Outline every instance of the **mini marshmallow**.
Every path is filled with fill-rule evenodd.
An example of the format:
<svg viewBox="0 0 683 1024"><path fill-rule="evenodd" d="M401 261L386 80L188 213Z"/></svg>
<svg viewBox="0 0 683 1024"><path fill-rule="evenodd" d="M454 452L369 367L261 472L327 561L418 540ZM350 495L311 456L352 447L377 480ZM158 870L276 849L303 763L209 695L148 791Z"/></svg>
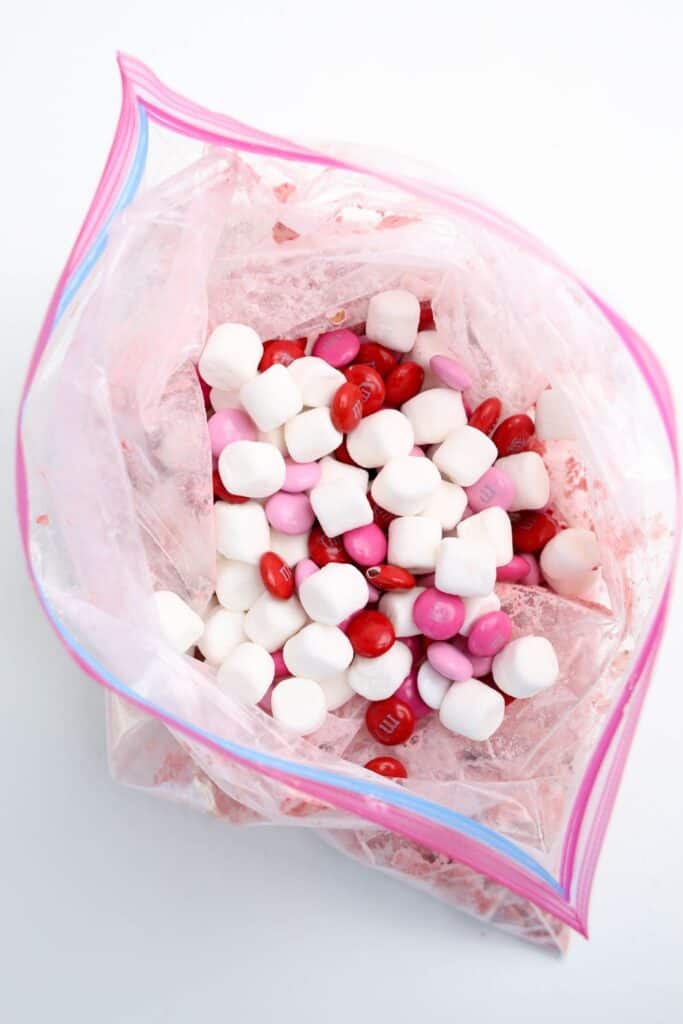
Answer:
<svg viewBox="0 0 683 1024"><path fill-rule="evenodd" d="M357 655L352 662L347 675L349 684L354 692L372 701L383 700L394 694L410 671L412 662L412 656L409 647L397 640L384 654L374 658L368 658Z"/></svg>
<svg viewBox="0 0 683 1024"><path fill-rule="evenodd" d="M204 630L204 621L185 601L172 591L162 590L154 592L154 601L164 639L177 653L183 653L196 644Z"/></svg>
<svg viewBox="0 0 683 1024"><path fill-rule="evenodd" d="M413 347L417 334L420 315L420 307L418 299L408 291L396 289L379 293L370 298L366 318L366 334L369 339L382 344L396 351L407 352Z"/></svg>
<svg viewBox="0 0 683 1024"><path fill-rule="evenodd" d="M225 558L254 564L258 563L262 554L270 549L270 530L265 513L261 505L253 501L240 504L232 504L220 501L215 503L214 510L216 525L217 549Z"/></svg>
<svg viewBox="0 0 683 1024"><path fill-rule="evenodd" d="M579 597L586 593L596 581L600 559L600 552L597 538L592 531L579 528L568 528L557 533L545 546L540 557L540 565L543 575L554 590L562 595Z"/></svg>
<svg viewBox="0 0 683 1024"><path fill-rule="evenodd" d="M401 637L417 636L421 634L421 630L414 621L413 612L414 605L417 599L424 591L425 587L416 587L406 590L397 590L384 593L378 604L378 610L390 620L394 628L396 636Z"/></svg>
<svg viewBox="0 0 683 1024"><path fill-rule="evenodd" d="M555 389L548 389L541 392L537 397L535 409L535 432L538 439L543 441L556 440L573 440L576 435L576 427L575 420L571 406L563 394Z"/></svg>
<svg viewBox="0 0 683 1024"><path fill-rule="evenodd" d="M294 597L284 600L274 597L265 591L255 602L245 616L244 631L248 639L262 646L271 653L283 647L287 640L302 628L306 623L306 615L298 599Z"/></svg>
<svg viewBox="0 0 683 1024"><path fill-rule="evenodd" d="M465 617L459 631L460 635L468 637L472 626L477 619L490 612L500 611L501 603L495 591L485 596L466 597L462 598L465 611Z"/></svg>
<svg viewBox="0 0 683 1024"><path fill-rule="evenodd" d="M306 626L287 641L283 650L283 656L286 667L293 674L319 679L335 676L348 668L353 658L353 648L345 633L337 627L314 622Z"/></svg>
<svg viewBox="0 0 683 1024"><path fill-rule="evenodd" d="M274 445L258 441L236 441L224 448L218 460L218 470L220 478L227 490L233 494L255 498L261 498L269 496L280 490L284 482L286 469L283 456Z"/></svg>
<svg viewBox="0 0 683 1024"><path fill-rule="evenodd" d="M264 590L264 586L258 566L255 564L218 557L216 572L216 595L221 605L231 611L247 611Z"/></svg>
<svg viewBox="0 0 683 1024"><path fill-rule="evenodd" d="M220 665L217 675L217 683L221 691L246 704L254 705L263 699L274 678L275 666L272 656L260 645L250 642L244 642L237 645Z"/></svg>
<svg viewBox="0 0 683 1024"><path fill-rule="evenodd" d="M493 659L492 670L495 682L504 693L516 698L528 698L550 687L557 681L559 674L559 667L554 647L547 638L540 636L524 636L508 643Z"/></svg>
<svg viewBox="0 0 683 1024"><path fill-rule="evenodd" d="M496 463L496 467L504 471L513 482L515 489L514 497L509 507L509 511L532 510L544 508L548 503L550 495L550 484L548 474L544 462L538 453L531 451L526 451L501 458Z"/></svg>
<svg viewBox="0 0 683 1024"><path fill-rule="evenodd" d="M483 741L489 739L503 723L505 704L503 696L491 687L474 678L460 682L454 682L446 694L439 710L439 717L442 725L451 732L475 741Z"/></svg>
<svg viewBox="0 0 683 1024"><path fill-rule="evenodd" d="M286 367L280 364L275 364L242 385L240 392L241 403L260 431L267 431L282 425L288 420L301 411L303 404L301 392L295 380Z"/></svg>
<svg viewBox="0 0 683 1024"><path fill-rule="evenodd" d="M350 486L355 486L361 489L363 493L367 492L369 481L369 472L365 469L341 462L333 456L327 455L319 463L321 474L318 484L324 484L341 481Z"/></svg>
<svg viewBox="0 0 683 1024"><path fill-rule="evenodd" d="M511 522L505 510L497 506L493 506L469 517L459 523L457 530L457 536L462 539L485 542L491 545L495 549L496 566L508 565L513 556L512 531Z"/></svg>
<svg viewBox="0 0 683 1024"><path fill-rule="evenodd" d="M397 516L408 516L420 513L435 494L441 482L440 474L431 461L423 457L405 456L392 459L381 469L372 484L371 493L375 501L384 509Z"/></svg>
<svg viewBox="0 0 683 1024"><path fill-rule="evenodd" d="M415 443L419 445L443 442L449 433L465 426L467 418L460 393L449 388L439 387L420 392L401 406L401 412L408 417L413 427Z"/></svg>
<svg viewBox="0 0 683 1024"><path fill-rule="evenodd" d="M348 672L344 672L319 680L319 684L325 696L328 711L334 711L348 702L355 694L348 681Z"/></svg>
<svg viewBox="0 0 683 1024"><path fill-rule="evenodd" d="M333 425L328 407L310 409L298 414L286 423L284 430L285 441L289 455L295 462L313 462L334 451L342 443L343 435Z"/></svg>
<svg viewBox="0 0 683 1024"><path fill-rule="evenodd" d="M328 625L337 625L353 613L365 607L368 600L368 584L358 569L348 564L328 563L303 581L299 589L299 597L307 615L313 620Z"/></svg>
<svg viewBox="0 0 683 1024"><path fill-rule="evenodd" d="M233 612L219 605L207 617L202 635L198 641L197 645L207 662L212 665L219 665L224 661L233 649L245 640L244 625L245 616L243 612Z"/></svg>
<svg viewBox="0 0 683 1024"><path fill-rule="evenodd" d="M241 386L244 382L256 376L259 363L263 354L263 345L258 335L251 327L237 323L225 323L216 327L206 342L198 363L199 372L204 381L213 388L229 391Z"/></svg>
<svg viewBox="0 0 683 1024"><path fill-rule="evenodd" d="M423 515L437 520L444 531L453 530L460 521L467 505L467 496L463 488L453 482L441 480L440 484L435 493L422 510Z"/></svg>
<svg viewBox="0 0 683 1024"><path fill-rule="evenodd" d="M402 566L412 572L422 573L434 570L436 564L437 552L442 539L442 531L438 520L424 516L405 516L393 520L388 526L388 550L387 557L390 564Z"/></svg>
<svg viewBox="0 0 683 1024"><path fill-rule="evenodd" d="M346 381L345 376L337 369L324 360L316 356L305 356L299 359L295 359L286 369L299 391L304 405L309 408L329 406L336 392Z"/></svg>
<svg viewBox="0 0 683 1024"><path fill-rule="evenodd" d="M335 537L355 528L367 525L373 521L373 512L366 496L359 487L350 487L341 480L331 483L319 484L310 491L310 501L314 512L323 530L328 537Z"/></svg>
<svg viewBox="0 0 683 1024"><path fill-rule="evenodd" d="M491 439L480 430L469 426L463 426L449 434L433 455L434 463L444 475L454 482L464 487L471 486L492 466L497 457L497 448Z"/></svg>
<svg viewBox="0 0 683 1024"><path fill-rule="evenodd" d="M425 373L423 384L423 390L430 389L443 386L443 382L430 367L430 361L433 356L442 354L447 345L434 328L418 332L414 346L411 352L410 359L416 362L421 366Z"/></svg>
<svg viewBox="0 0 683 1024"><path fill-rule="evenodd" d="M267 431L260 431L257 440L273 445L284 456L288 455L288 451L284 435L284 426L279 426Z"/></svg>
<svg viewBox="0 0 683 1024"><path fill-rule="evenodd" d="M496 566L495 549L488 543L457 538L445 538L439 545L436 561L435 586L441 591L463 597L485 596L493 590L496 578Z"/></svg>
<svg viewBox="0 0 683 1024"><path fill-rule="evenodd" d="M273 689L271 699L272 718L291 732L305 736L317 731L324 723L327 712L327 705L323 690L315 680L299 677L290 677L282 680Z"/></svg>
<svg viewBox="0 0 683 1024"><path fill-rule="evenodd" d="M349 454L354 461L365 468L377 468L386 464L391 459L409 455L415 443L412 426L407 417L397 410L391 409L383 409L362 419L359 425L347 435L346 441Z"/></svg>
<svg viewBox="0 0 683 1024"><path fill-rule="evenodd" d="M310 531L301 534L291 535L271 528L270 550L277 554L290 566L294 566L302 560L308 557L308 539Z"/></svg>
<svg viewBox="0 0 683 1024"><path fill-rule="evenodd" d="M436 671L429 662L425 661L420 667L417 674L417 690L423 702L429 707L435 710L439 709L452 682Z"/></svg>
<svg viewBox="0 0 683 1024"><path fill-rule="evenodd" d="M223 390L216 388L211 388L209 395L210 404L214 411L217 412L227 409L241 409L239 393L239 388L228 390Z"/></svg>

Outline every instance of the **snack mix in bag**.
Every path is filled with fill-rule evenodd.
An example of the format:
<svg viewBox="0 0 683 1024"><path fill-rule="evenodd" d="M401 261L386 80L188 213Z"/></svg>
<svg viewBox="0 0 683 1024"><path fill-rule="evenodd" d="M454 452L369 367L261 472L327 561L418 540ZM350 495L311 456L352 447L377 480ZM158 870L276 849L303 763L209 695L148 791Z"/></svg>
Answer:
<svg viewBox="0 0 683 1024"><path fill-rule="evenodd" d="M235 823L290 822L315 827L328 842L368 865L394 873L478 917L540 944L565 949L569 926L584 933L594 867L662 631L676 546L676 448L670 397L660 369L639 337L538 243L498 214L414 167L404 173L355 150L308 150L203 109L167 89L141 63L123 56L124 108L104 176L54 297L29 372L20 421L18 484L21 529L38 595L53 625L83 669L107 687L110 761L116 778L192 804Z"/></svg>

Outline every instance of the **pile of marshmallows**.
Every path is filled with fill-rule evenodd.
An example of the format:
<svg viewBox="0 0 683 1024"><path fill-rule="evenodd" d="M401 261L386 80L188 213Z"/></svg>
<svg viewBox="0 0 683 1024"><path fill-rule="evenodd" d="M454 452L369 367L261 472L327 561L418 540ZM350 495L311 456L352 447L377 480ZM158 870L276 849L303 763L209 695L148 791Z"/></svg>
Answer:
<svg viewBox="0 0 683 1024"><path fill-rule="evenodd" d="M446 729L479 742L488 739L502 724L506 702L535 695L556 682L559 667L553 646L543 635L511 638L512 624L493 588L498 581L547 584L561 594L580 597L593 585L600 560L595 536L588 530L559 528L546 511L550 481L541 455L527 448L533 437L544 440L570 437L571 418L554 390L540 393L533 415L512 415L498 424L502 404L494 396L469 411L461 395L472 383L466 370L450 357L420 355L435 348L424 331L433 329L432 312L407 291L391 289L370 299L364 336L343 327L318 336L308 356L306 339L262 341L251 327L235 323L218 325L207 341L197 367L214 411L207 425L215 461L214 482L218 559L215 603L204 620L170 590L155 594L162 627L169 642L180 652L197 645L204 659L217 667L217 686L245 703L262 704L282 726L303 736L320 729L327 714L358 694L370 701L365 721L370 732L381 744L395 745L409 738L418 718L435 710ZM367 764L384 775L405 776L404 766L385 756ZM415 347L414 359L401 358Z"/></svg>

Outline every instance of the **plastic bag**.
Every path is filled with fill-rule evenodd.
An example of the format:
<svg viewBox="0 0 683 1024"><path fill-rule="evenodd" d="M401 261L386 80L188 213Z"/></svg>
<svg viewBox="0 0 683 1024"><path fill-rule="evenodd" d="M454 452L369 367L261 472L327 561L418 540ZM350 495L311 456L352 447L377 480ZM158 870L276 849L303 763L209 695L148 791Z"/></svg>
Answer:
<svg viewBox="0 0 683 1024"><path fill-rule="evenodd" d="M42 606L72 655L88 674L108 688L108 729L111 770L119 780L186 802L236 823L271 822L313 826L338 848L372 866L394 873L470 913L538 943L565 948L569 926L585 934L589 894L596 861L663 628L677 539L677 460L671 399L659 366L637 335L540 245L503 217L424 173L347 149L310 150L212 113L167 90L140 62L122 56L123 107L110 155L90 210L54 294L29 369L20 417L17 466L19 517L29 566ZM164 646L149 598L154 587L174 589L201 612L212 594L215 564L210 457L204 405L194 366L208 331L224 319L250 323L263 337L300 335L362 321L370 294L399 285L433 302L440 350L456 355L474 375L473 400L498 393L507 412L526 409L546 383L565 392L582 430L577 442L548 442L544 455L551 474L553 506L567 524L595 528L603 555L604 586L592 603L567 600L541 588L504 585L497 588L518 632L534 623L558 648L562 679L552 690L510 707L500 730L484 744L451 735L431 716L421 723L401 754L411 778L399 786L361 767L375 752L363 727L364 702L357 698L330 715L320 732L305 739L286 736L262 709L241 706L215 688L211 669Z"/></svg>

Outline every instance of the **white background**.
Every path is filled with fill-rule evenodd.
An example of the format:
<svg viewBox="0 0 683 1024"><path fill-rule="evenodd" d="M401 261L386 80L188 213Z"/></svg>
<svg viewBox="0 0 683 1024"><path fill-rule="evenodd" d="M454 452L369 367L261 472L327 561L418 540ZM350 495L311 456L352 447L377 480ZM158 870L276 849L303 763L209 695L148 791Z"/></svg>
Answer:
<svg viewBox="0 0 683 1024"><path fill-rule="evenodd" d="M8 1024L59 1022L103 1024L222 1021L255 1022L456 1021L674 1021L683 1011L680 934L683 916L681 801L682 759L681 599L676 606L598 870L587 943L577 938L563 961L489 930L386 878L351 864L302 832L261 829L243 832L110 783L105 765L102 694L65 656L40 614L26 581L14 521L11 469L15 407L20 383L46 304L96 184L115 125L120 95L113 51L122 48L146 60L167 83L195 99L274 132L364 141L405 151L444 166L552 245L640 329L663 359L680 397L681 308L683 11L680 2L448 2L242 3L189 1L92 3L62 0L56 4L14 3L3 24L0 279L2 283L2 610L4 664L0 726L0 1018Z"/></svg>

